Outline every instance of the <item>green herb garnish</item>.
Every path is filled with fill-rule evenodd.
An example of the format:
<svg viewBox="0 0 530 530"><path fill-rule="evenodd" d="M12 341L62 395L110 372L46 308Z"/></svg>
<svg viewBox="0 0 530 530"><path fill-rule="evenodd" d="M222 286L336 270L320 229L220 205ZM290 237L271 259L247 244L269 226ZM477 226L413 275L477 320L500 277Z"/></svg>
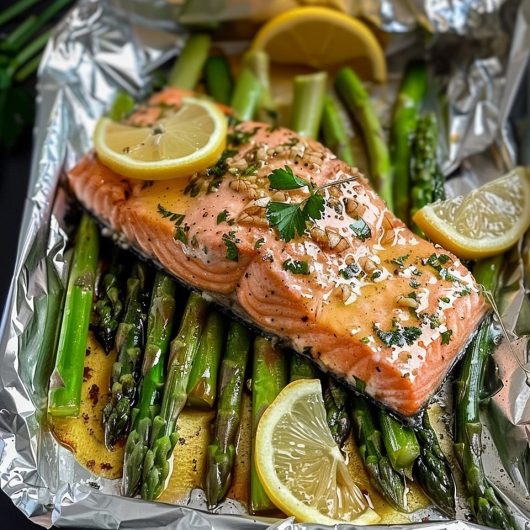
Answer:
<svg viewBox="0 0 530 530"><path fill-rule="evenodd" d="M388 331L382 331L375 323L373 326L374 331L383 344L387 346L397 346L402 347L406 345L411 345L421 336L421 332L420 328L413 326L403 327L394 319L392 322L392 328Z"/></svg>
<svg viewBox="0 0 530 530"><path fill-rule="evenodd" d="M349 225L355 236L363 242L367 239L371 237L371 229L361 217Z"/></svg>
<svg viewBox="0 0 530 530"><path fill-rule="evenodd" d="M224 209L224 210L220 212L217 216L216 220L216 224L219 224L226 221L228 216L228 210Z"/></svg>
<svg viewBox="0 0 530 530"><path fill-rule="evenodd" d="M265 242L265 240L262 236L262 238L259 238L255 243L254 247L256 250L261 248Z"/></svg>
<svg viewBox="0 0 530 530"><path fill-rule="evenodd" d="M292 190L301 188L309 185L308 181L295 175L292 170L291 167L286 165L282 168L275 169L268 177L269 179L271 189L282 190Z"/></svg>
<svg viewBox="0 0 530 530"><path fill-rule="evenodd" d="M184 220L185 216L184 214L175 213L167 209L160 204L157 205L157 210L160 215L164 218L168 218L171 222L174 222L176 226L179 226L182 222Z"/></svg>
<svg viewBox="0 0 530 530"><path fill-rule="evenodd" d="M222 239L226 247L226 258L233 261L239 261L239 250L237 246L239 240L235 238L235 233L236 232L232 231L227 234L223 234Z"/></svg>
<svg viewBox="0 0 530 530"><path fill-rule="evenodd" d="M452 330L448 330L440 333L442 340L442 345L448 345L452 338Z"/></svg>
<svg viewBox="0 0 530 530"><path fill-rule="evenodd" d="M409 258L410 254L407 254L402 256L391 259L390 262L391 263L399 267L399 268L403 268L404 266L404 262Z"/></svg>
<svg viewBox="0 0 530 530"><path fill-rule="evenodd" d="M308 262L301 260L295 260L289 259L284 261L282 266L284 270L289 271L294 274L301 275L306 275L310 274Z"/></svg>

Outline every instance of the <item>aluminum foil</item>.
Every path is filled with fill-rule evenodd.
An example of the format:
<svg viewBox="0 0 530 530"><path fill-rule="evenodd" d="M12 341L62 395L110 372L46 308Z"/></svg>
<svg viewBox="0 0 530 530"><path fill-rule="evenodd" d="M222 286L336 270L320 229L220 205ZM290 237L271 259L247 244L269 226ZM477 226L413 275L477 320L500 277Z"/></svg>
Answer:
<svg viewBox="0 0 530 530"><path fill-rule="evenodd" d="M119 497L117 482L97 478L77 464L70 452L59 446L47 430L45 409L50 362L44 355L55 342L55 323L65 287L65 252L67 248L69 199L59 185L65 168L71 167L90 147L92 127L120 88L140 97L149 91L152 71L178 52L187 34L180 24L248 17L260 20L276 2L231 0L177 1L121 0L107 1L85 0L72 9L57 28L46 49L39 72L38 109L31 173L21 230L17 260L0 333L0 486L28 517L44 526L109 529L162 528L317 530L320 526L283 521L258 520L241 514L237 504L227 503L218 515L206 513L200 491L193 494L190 506L182 507ZM530 51L530 3L526 0L334 0L335 7L364 17L389 35L389 63L399 71L403 57L426 54L448 106L441 115L447 115L445 172L452 177L447 186L449 195L466 191L514 166L518 154L509 118ZM495 355L500 371L495 377L497 393L484 404L486 427L484 465L491 483L513 512L519 528L530 529L530 388L527 375L530 328L530 237L510 254L500 308L506 336ZM406 528L463 530L480 527L465 521L418 522ZM428 50L418 46L420 32L432 33ZM520 123L528 123L528 117L516 115ZM299 0L302 5L313 1Z"/></svg>

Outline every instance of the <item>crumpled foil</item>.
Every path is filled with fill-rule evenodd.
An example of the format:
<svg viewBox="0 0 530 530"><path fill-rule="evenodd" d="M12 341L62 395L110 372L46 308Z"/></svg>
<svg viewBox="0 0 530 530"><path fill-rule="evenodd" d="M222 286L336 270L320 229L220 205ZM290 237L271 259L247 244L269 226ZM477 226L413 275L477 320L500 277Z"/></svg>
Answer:
<svg viewBox="0 0 530 530"><path fill-rule="evenodd" d="M22 512L44 526L109 529L202 528L215 530L234 529L318 530L322 526L294 523L291 519L275 522L238 514L237 506L229 503L222 514L208 514L196 494L187 508L119 497L117 482L95 477L76 463L71 453L58 445L46 428L46 394L50 363L44 353L54 346L56 321L65 285L65 255L69 236L64 219L68 212L68 197L58 185L65 168L71 167L91 145L91 133L98 117L104 112L119 88L139 97L148 92L152 72L178 52L187 34L180 24L249 17L259 20L275 1L211 0L196 1L130 0L84 0L71 10L57 28L46 49L39 72L38 109L31 174L21 230L18 256L0 333L0 485ZM530 51L530 2L524 0L334 0L335 7L363 17L389 34L389 64L400 68L404 57L426 53L441 92L446 94L447 107L441 115L446 115L444 170L451 177L446 187L449 195L467 191L513 167L519 157L509 116L514 104ZM498 392L485 402L484 466L490 482L512 511L518 528L530 529L530 384L529 380L530 292L530 236L511 252L499 308L506 335L495 355L499 370L496 379ZM413 523L405 528L464 530L481 527L463 520ZM418 49L418 34L431 33L428 50ZM515 116L523 124L529 116ZM311 4L312 0L297 0L301 4ZM393 524L395 530L406 527Z"/></svg>

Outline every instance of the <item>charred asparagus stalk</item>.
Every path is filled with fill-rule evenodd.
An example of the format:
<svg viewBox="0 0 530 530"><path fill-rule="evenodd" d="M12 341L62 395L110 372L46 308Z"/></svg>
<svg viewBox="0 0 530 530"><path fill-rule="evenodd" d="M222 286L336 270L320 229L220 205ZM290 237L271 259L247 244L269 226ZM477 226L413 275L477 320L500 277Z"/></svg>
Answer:
<svg viewBox="0 0 530 530"><path fill-rule="evenodd" d="M339 96L343 99L346 106L360 126L369 156L370 168L370 176L373 186L380 196L386 203L389 209L393 210L392 181L392 174L389 154L382 127L373 107L368 94L361 81L350 68L342 68L338 73L335 79L335 87Z"/></svg>
<svg viewBox="0 0 530 530"><path fill-rule="evenodd" d="M385 453L382 438L382 433L376 425L375 420L366 399L353 395L351 402L354 432L361 456L368 472L372 483L393 507L401 511L405 510L407 505L406 496L406 487L404 475L395 471Z"/></svg>
<svg viewBox="0 0 530 530"><path fill-rule="evenodd" d="M351 430L351 425L350 414L348 408L348 395L345 389L336 382L331 376L327 376L324 380L323 387L323 397L326 410L327 422L333 437L339 447L343 446Z"/></svg>
<svg viewBox="0 0 530 530"><path fill-rule="evenodd" d="M254 343L254 353L252 383L252 431L254 440L258 424L262 415L287 383L287 371L285 354L277 350L268 339L257 337ZM266 494L259 480L256 469L253 454L251 465L251 513L265 512L275 510L274 506Z"/></svg>
<svg viewBox="0 0 530 530"><path fill-rule="evenodd" d="M483 385L484 367L489 355L493 352L495 346L491 331L491 315L482 324L477 335L466 351L456 384L455 401L455 452L464 473L472 511L479 523L488 526L505 530L513 530L513 525L509 516L485 477L481 459L482 453L482 425L480 421L479 408L480 397ZM499 273L502 266L502 256L497 256L477 263L474 268L474 275L483 288L494 296L497 286Z"/></svg>
<svg viewBox="0 0 530 530"><path fill-rule="evenodd" d="M99 235L97 227L88 214L83 214L76 236L70 268L67 291L59 337L55 366L51 378L48 400L48 412L53 416L75 416L79 414L84 363L93 296L99 247Z"/></svg>
<svg viewBox="0 0 530 530"><path fill-rule="evenodd" d="M204 75L208 93L218 102L228 105L232 96L234 81L231 73L230 66L226 57L222 55L211 55L206 61L204 68Z"/></svg>
<svg viewBox="0 0 530 530"><path fill-rule="evenodd" d="M159 412L162 391L164 383L164 371L173 325L173 321L175 310L175 299L176 283L172 278L162 272L158 272L155 278L148 318L146 343L142 371L142 380L140 388L138 407L133 410L133 415L132 427L125 446L124 459L124 471L122 489L124 495L133 496L139 492L141 481L144 457L147 450L153 419Z"/></svg>
<svg viewBox="0 0 530 530"><path fill-rule="evenodd" d="M250 332L236 321L231 321L226 344L226 352L222 362L219 383L219 397L212 441L208 448L207 457L206 486L206 492L209 508L215 507L224 497L231 483L236 448L235 441L240 421L242 397L246 368L251 337Z"/></svg>
<svg viewBox="0 0 530 530"><path fill-rule="evenodd" d="M148 449L145 455L143 467L141 492L142 498L151 500L157 498L163 490L166 479L169 473L169 459L178 439L176 429L177 419L187 400L187 388L193 362L195 358L207 313L207 303L199 294L192 292L189 297L178 334L171 342L166 381L161 408L159 415L155 416Z"/></svg>
<svg viewBox="0 0 530 530"><path fill-rule="evenodd" d="M454 479L450 466L441 449L435 433L430 424L428 414L425 412L422 419L422 424L420 428L416 429L416 433L420 447L420 455L415 461L413 467L413 476L427 495L435 505L439 508L450 518L454 518L455 514L455 497L456 491Z"/></svg>
<svg viewBox="0 0 530 530"><path fill-rule="evenodd" d="M293 352L290 357L289 374L289 378L290 382L301 379L310 379L318 377L315 369L309 360Z"/></svg>
<svg viewBox="0 0 530 530"><path fill-rule="evenodd" d="M223 317L216 311L211 311L208 315L204 329L201 336L198 350L191 371L188 387L188 405L201 408L212 408L215 402L217 391L217 381L223 348L224 336L225 331Z"/></svg>
<svg viewBox="0 0 530 530"><path fill-rule="evenodd" d="M391 131L391 152L394 169L394 206L396 215L406 223L409 221L410 189L411 145L416 128L419 110L427 87L427 77L425 64L421 62L413 62L408 65L403 78L396 101Z"/></svg>
<svg viewBox="0 0 530 530"><path fill-rule="evenodd" d="M109 353L114 346L115 337L123 307L122 298L122 288L120 280L123 270L123 255L117 247L113 247L111 261L108 269L102 277L96 291L97 295L97 299L94 305L94 315L92 323L92 328L96 336L104 348L105 352Z"/></svg>
<svg viewBox="0 0 530 530"><path fill-rule="evenodd" d="M334 97L327 95L324 99L324 104L322 116L322 131L325 145L341 159L351 166L354 164L354 159L349 138L346 131L345 121L337 102Z"/></svg>
<svg viewBox="0 0 530 530"><path fill-rule="evenodd" d="M142 351L145 337L146 308L147 296L147 267L145 263L137 261L133 266L127 283L124 314L116 332L116 348L119 356L113 366L111 381L111 398L103 410L103 418L106 448L112 449L117 442L125 436L131 418L132 408L136 400Z"/></svg>

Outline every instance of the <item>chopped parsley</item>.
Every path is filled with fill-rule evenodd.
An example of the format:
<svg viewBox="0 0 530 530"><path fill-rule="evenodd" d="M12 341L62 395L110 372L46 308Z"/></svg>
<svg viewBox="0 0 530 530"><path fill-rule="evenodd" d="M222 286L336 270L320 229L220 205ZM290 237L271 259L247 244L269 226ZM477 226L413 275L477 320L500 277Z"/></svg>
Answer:
<svg viewBox="0 0 530 530"><path fill-rule="evenodd" d="M227 234L223 234L222 239L226 247L226 258L233 261L239 261L239 250L237 246L239 240L235 238L235 233L236 232L232 231Z"/></svg>
<svg viewBox="0 0 530 530"><path fill-rule="evenodd" d="M361 217L349 225L355 236L363 242L367 239L371 237L371 229Z"/></svg>
<svg viewBox="0 0 530 530"><path fill-rule="evenodd" d="M458 295L462 297L462 296L466 296L470 294L471 292L471 290L469 286L466 286L462 288L462 290L457 293Z"/></svg>
<svg viewBox="0 0 530 530"><path fill-rule="evenodd" d="M409 258L410 254L405 254L407 255L402 255L402 256L391 259L390 262L400 268L404 268L405 265L405 261Z"/></svg>
<svg viewBox="0 0 530 530"><path fill-rule="evenodd" d="M452 338L452 330L448 330L440 333L442 340L442 345L448 345Z"/></svg>
<svg viewBox="0 0 530 530"><path fill-rule="evenodd" d="M422 264L430 266L438 272L440 278L447 281L452 282L458 281L459 279L450 273L448 269L442 266L451 261L450 257L444 254L439 254L433 253L427 258L422 260Z"/></svg>
<svg viewBox="0 0 530 530"><path fill-rule="evenodd" d="M373 330L384 345L389 346L396 346L403 347L406 345L411 345L421 336L421 332L420 328L413 326L402 326L394 319L392 322L392 328L388 331L382 331L374 322L373 326Z"/></svg>
<svg viewBox="0 0 530 530"><path fill-rule="evenodd" d="M341 276L345 279L350 279L358 275L361 271L360 266L356 263L350 263L352 264L346 266L345 268L341 269L338 271L340 276Z"/></svg>
<svg viewBox="0 0 530 530"><path fill-rule="evenodd" d="M372 282L373 281L377 279L381 276L382 272L381 270L376 270L372 273L371 278Z"/></svg>
<svg viewBox="0 0 530 530"><path fill-rule="evenodd" d="M289 259L283 262L283 269L297 275L306 275L310 274L308 262L301 260L295 260Z"/></svg>
<svg viewBox="0 0 530 530"><path fill-rule="evenodd" d="M188 238L189 226L185 223L184 226L177 226L174 235L174 239L180 241L185 244L189 243L188 242Z"/></svg>
<svg viewBox="0 0 530 530"><path fill-rule="evenodd" d="M182 222L184 220L185 216L184 214L175 213L168 210L160 204L157 205L157 210L160 215L164 218L168 218L171 222L174 222L176 226L179 226Z"/></svg>
<svg viewBox="0 0 530 530"><path fill-rule="evenodd" d="M271 174L268 175L271 189L282 190L295 190L309 185L308 181L294 174L290 166L285 165L284 167L273 170Z"/></svg>
<svg viewBox="0 0 530 530"><path fill-rule="evenodd" d="M252 164L246 167L242 172L242 176L251 176L256 174L258 169L258 168L257 164Z"/></svg>
<svg viewBox="0 0 530 530"><path fill-rule="evenodd" d="M245 131L241 130L236 127L227 136L227 143L231 146L237 147L245 144L249 143L250 139L254 136L259 129L259 127L255 127L254 129L249 131Z"/></svg>
<svg viewBox="0 0 530 530"><path fill-rule="evenodd" d="M217 216L216 220L216 224L219 224L223 222L227 221L228 215L228 210L224 209L224 210L220 212Z"/></svg>
<svg viewBox="0 0 530 530"><path fill-rule="evenodd" d="M262 238L259 238L255 243L254 248L257 250L261 248L265 242L265 240L262 236Z"/></svg>
<svg viewBox="0 0 530 530"><path fill-rule="evenodd" d="M360 342L364 344L368 344L370 341L369 337L365 336L360 339Z"/></svg>
<svg viewBox="0 0 530 530"><path fill-rule="evenodd" d="M413 279L409 282L410 287L414 288L418 288L422 285L419 282Z"/></svg>
<svg viewBox="0 0 530 530"><path fill-rule="evenodd" d="M440 300L445 303L450 303L450 298L446 296L442 296L441 298L440 296Z"/></svg>

